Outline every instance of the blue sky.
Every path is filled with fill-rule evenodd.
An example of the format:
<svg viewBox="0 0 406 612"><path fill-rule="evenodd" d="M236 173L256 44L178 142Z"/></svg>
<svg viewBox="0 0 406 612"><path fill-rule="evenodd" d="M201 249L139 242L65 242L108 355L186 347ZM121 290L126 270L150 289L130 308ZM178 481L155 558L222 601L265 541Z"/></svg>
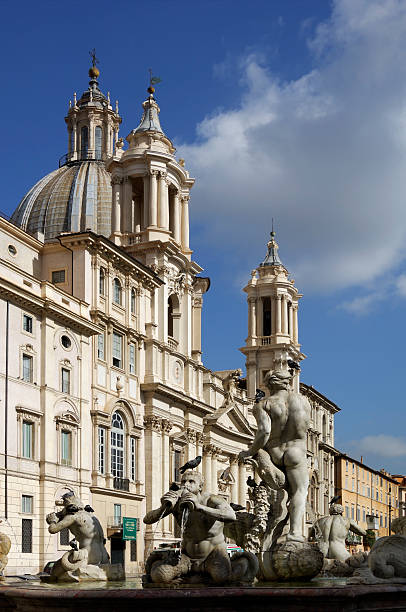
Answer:
<svg viewBox="0 0 406 612"><path fill-rule="evenodd" d="M302 368L302 381L313 385L343 409L336 419L336 446L378 468L384 467L395 473L405 473L406 444L404 406L406 274L405 257L406 231L406 3L395 0L273 0L249 2L236 0L177 1L72 2L68 5L52 2L2 2L1 51L3 59L2 132L1 162L3 171L1 212L12 213L24 193L41 177L54 169L67 148L67 134L63 118L75 90L79 96L88 84L89 50L95 46L100 60L100 87L119 100L123 137L138 124L150 66L164 81L156 88L163 128L197 180L191 199L191 247L213 283L204 303L204 363L213 370L244 366L239 350L247 333L247 308L242 288L264 255L273 216L282 259L303 295L299 312L302 349L307 356Z"/></svg>

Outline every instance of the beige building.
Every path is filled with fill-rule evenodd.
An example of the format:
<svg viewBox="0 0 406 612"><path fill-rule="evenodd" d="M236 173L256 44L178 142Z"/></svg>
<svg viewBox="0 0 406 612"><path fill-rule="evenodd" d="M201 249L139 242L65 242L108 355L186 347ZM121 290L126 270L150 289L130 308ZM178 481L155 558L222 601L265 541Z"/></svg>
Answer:
<svg viewBox="0 0 406 612"><path fill-rule="evenodd" d="M344 516L353 519L365 530L369 528L367 515L376 517L376 537L380 537L390 535L390 522L399 515L399 483L388 473L384 470L377 471L369 467L362 462L340 453L336 457L335 468L336 494L341 497L340 503L344 506Z"/></svg>
<svg viewBox="0 0 406 612"><path fill-rule="evenodd" d="M3 342L0 352L0 424L6 435L0 437L0 516L12 542L7 573L36 572L69 547L69 534L49 535L45 519L56 498L70 488L95 509L108 537L107 548L114 561L124 560L128 574L140 571L145 555L161 542L174 541L178 535L171 516L153 526L144 526L141 519L147 511L159 505L160 497L179 476L179 466L200 454L206 488L244 506L247 502L247 468L236 460L239 452L248 446L256 427L251 411L254 390L262 385L265 368L289 367L288 359L299 362L303 358L298 341L298 292L278 256L274 235L268 246L268 254L246 286L249 305L249 332L243 352L247 359L247 377L233 391L233 402L225 404L231 370L212 372L202 363L201 320L204 293L209 289L210 279L201 276L202 268L193 260L189 242L189 196L194 182L160 125L158 105L150 89L139 125L128 134L126 151L117 132L122 119L98 86L98 69L91 68L89 88L68 107L68 153L60 161L60 167L42 179L23 198L10 221L0 218L0 323ZM311 499L317 516L334 487L332 464L335 406L310 386L301 385L312 404L312 430L309 434L309 469L315 482ZM137 542L122 541L122 517L137 517L139 528ZM299 389L299 373L295 372L294 387Z"/></svg>

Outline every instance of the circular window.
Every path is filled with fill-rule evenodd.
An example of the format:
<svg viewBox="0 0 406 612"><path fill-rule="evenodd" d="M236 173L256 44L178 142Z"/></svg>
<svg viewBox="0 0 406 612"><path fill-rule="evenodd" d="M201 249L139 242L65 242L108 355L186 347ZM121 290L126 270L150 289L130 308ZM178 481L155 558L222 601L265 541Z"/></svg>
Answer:
<svg viewBox="0 0 406 612"><path fill-rule="evenodd" d="M17 254L17 250L15 246L11 244L9 245L8 246L8 250L11 255L15 256Z"/></svg>
<svg viewBox="0 0 406 612"><path fill-rule="evenodd" d="M63 346L65 349L69 349L71 346L71 341L69 337L65 335L64 334L61 338L61 342Z"/></svg>

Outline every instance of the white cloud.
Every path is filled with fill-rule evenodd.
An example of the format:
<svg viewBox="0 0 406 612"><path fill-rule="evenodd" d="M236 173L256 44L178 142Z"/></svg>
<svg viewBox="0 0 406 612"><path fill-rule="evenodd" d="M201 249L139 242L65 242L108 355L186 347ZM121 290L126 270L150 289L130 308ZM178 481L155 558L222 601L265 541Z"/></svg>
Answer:
<svg viewBox="0 0 406 612"><path fill-rule="evenodd" d="M366 286L404 261L406 238L406 45L406 3L395 0L336 0L329 22L319 25L309 44L314 56L314 70L291 82L282 82L251 54L240 65L242 92L238 108L217 111L198 125L196 143L180 145L180 153L198 180L192 192L192 218L204 227L203 240L206 245L222 244L232 256L235 269L246 273L264 257L271 218L275 217L281 257L293 273L300 288L325 291L354 286ZM352 307L353 311L369 305L365 297ZM406 294L400 281L397 294Z"/></svg>
<svg viewBox="0 0 406 612"><path fill-rule="evenodd" d="M379 435L373 435L364 437L359 440L355 440L348 443L351 448L356 449L358 453L371 454L383 457L395 457L406 456L406 440L405 438L381 434Z"/></svg>

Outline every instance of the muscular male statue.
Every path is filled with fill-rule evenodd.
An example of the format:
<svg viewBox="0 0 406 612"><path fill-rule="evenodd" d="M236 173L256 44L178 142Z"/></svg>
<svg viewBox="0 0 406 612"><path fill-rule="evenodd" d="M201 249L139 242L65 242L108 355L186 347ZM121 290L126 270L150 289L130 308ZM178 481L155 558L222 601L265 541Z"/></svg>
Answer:
<svg viewBox="0 0 406 612"><path fill-rule="evenodd" d="M158 509L150 511L143 519L145 524L151 524L172 513L180 526L183 512L186 504L189 510L189 515L184 528L180 561L175 566L161 559L153 562L150 571L151 580L156 583L169 583L190 572L208 574L215 583L225 583L231 578L231 564L228 556L223 532L224 522L236 520L235 513L226 501L217 495L202 493L203 483L203 478L201 474L192 470L186 470L182 477L180 491L168 491L161 499L161 505Z"/></svg>
<svg viewBox="0 0 406 612"><path fill-rule="evenodd" d="M247 451L242 451L238 456L245 461L251 458L255 460L260 477L273 489L279 490L284 488L288 491L289 505L288 509L290 522L288 540L303 542L304 538L302 523L305 509L309 479L306 455L306 440L310 417L310 405L306 397L289 389L291 374L284 370L277 370L266 373L265 383L269 390L269 396L255 404L254 413L257 423L257 431L253 443Z"/></svg>
<svg viewBox="0 0 406 612"><path fill-rule="evenodd" d="M342 517L344 509L342 505L338 504L331 504L329 512L329 516L322 517L315 522L313 526L315 534L315 538L321 551L327 559L336 559L343 562L351 556L345 546L345 540L349 530L360 535L364 535L367 533L351 519Z"/></svg>
<svg viewBox="0 0 406 612"><path fill-rule="evenodd" d="M97 565L109 563L109 556L105 547L105 541L102 527L100 523L93 513L84 509L84 506L80 499L71 492L62 495L62 510L57 513L51 513L46 516L46 520L49 526L48 531L53 534L60 532L63 528L68 528L75 537L79 544L79 549L86 549L88 554L87 557L87 563L91 565Z"/></svg>

